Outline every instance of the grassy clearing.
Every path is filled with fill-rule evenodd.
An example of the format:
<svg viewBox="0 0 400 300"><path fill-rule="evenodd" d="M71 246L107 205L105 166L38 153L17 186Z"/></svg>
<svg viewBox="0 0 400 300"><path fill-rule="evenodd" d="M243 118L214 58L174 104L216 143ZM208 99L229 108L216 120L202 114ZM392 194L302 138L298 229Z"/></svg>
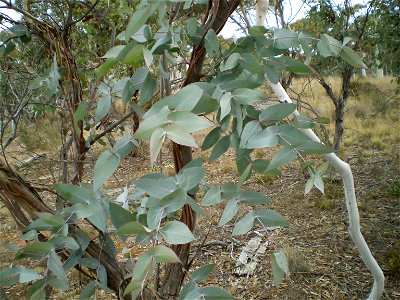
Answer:
<svg viewBox="0 0 400 300"><path fill-rule="evenodd" d="M359 150L358 156L372 157L376 151L382 151L386 155L400 159L393 149L393 144L400 144L400 132L399 128L400 114L400 96L395 94L395 89L398 87L392 77L386 77L381 79L368 77L364 78L360 78L356 77L351 83L351 95L348 102L345 117L345 130L343 142L343 148L346 149L354 145L366 145ZM328 130L332 140L334 129L334 121L335 117L334 106L332 102L318 82L300 78L296 80L293 85L293 91L301 95L301 99L312 106L319 115L327 117L331 120ZM335 94L339 94L340 88L340 78L336 77L331 77L327 80L332 87ZM302 113L312 115L303 109Z"/></svg>

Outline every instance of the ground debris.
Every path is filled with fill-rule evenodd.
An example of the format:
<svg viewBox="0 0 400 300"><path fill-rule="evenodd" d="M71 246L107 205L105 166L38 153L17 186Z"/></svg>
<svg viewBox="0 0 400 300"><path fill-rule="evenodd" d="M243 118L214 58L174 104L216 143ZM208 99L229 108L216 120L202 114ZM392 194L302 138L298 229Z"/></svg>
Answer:
<svg viewBox="0 0 400 300"><path fill-rule="evenodd" d="M253 275L256 269L258 260L265 252L268 246L268 242L262 243L262 237L255 237L251 239L243 249L237 261L235 266L234 273L240 276L246 275L249 276Z"/></svg>

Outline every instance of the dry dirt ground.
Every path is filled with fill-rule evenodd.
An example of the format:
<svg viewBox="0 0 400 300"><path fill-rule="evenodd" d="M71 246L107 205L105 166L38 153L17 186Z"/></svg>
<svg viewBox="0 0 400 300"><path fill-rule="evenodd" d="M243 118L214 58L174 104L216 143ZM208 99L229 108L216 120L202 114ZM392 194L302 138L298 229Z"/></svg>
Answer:
<svg viewBox="0 0 400 300"><path fill-rule="evenodd" d="M194 267L211 263L217 266L206 284L222 286L238 299L362 299L366 297L371 285L371 277L359 257L347 232L347 218L340 181L334 176L326 181L326 191L324 195L315 190L305 197L303 191L306 180L297 161L284 168L282 177L255 176L245 183L245 188L263 192L273 200L270 206L281 214L291 223L289 227L266 231L258 228L245 235L235 239L230 236L232 225L216 228L223 206L206 210L209 216L200 218L196 234L200 237L199 242L194 244L194 249L198 250ZM399 193L400 185L399 160L398 154L391 157L377 155L369 159L354 156L355 149L346 149L346 155L351 158L355 179L363 232L372 251L385 272L386 284L384 299L400 299L400 197ZM254 236L260 236L268 245L266 253L259 262L255 275L248 277L240 277L234 274L235 261L246 243ZM1 240L0 257L2 268L12 262L12 253L3 246L10 241L22 245L18 231L4 207L0 211L0 236ZM238 182L232 152L224 157L206 166L208 170L207 180L211 184L225 181ZM113 189L128 179L140 176L150 170L147 157L128 157L124 162L124 166L117 174L116 179L109 180L108 187ZM269 255L276 249L284 249L289 259L290 276L284 280L278 288L273 285ZM45 159L20 171L36 185L51 180L48 165ZM72 282L74 291L58 296L59 299L75 299L83 280L75 276ZM24 294L26 287L17 286L13 288L6 289L9 299L18 299ZM163 162L163 171L167 173L172 170L171 158L167 155L169 149L164 149ZM269 158L272 154L267 151L257 151L256 156ZM393 145L393 153L399 153L399 145ZM204 236L208 236L200 250L199 248ZM103 299L111 299L112 295L103 295ZM92 165L88 164L87 168L89 173ZM208 154L201 154L205 159ZM194 156L200 155L195 151Z"/></svg>
<svg viewBox="0 0 400 300"><path fill-rule="evenodd" d="M341 183L333 169L325 182L325 195L315 190L304 197L305 178L298 160L283 168L282 176L274 177L256 175L244 184L244 188L262 192L272 199L272 204L267 206L282 214L290 223L290 227L267 230L256 228L246 235L232 238L230 234L234 226L216 227L224 206L205 208L208 216L199 218L196 234L199 239L192 245L197 255L193 268L212 263L216 266L206 284L223 287L238 299L365 299L371 287L372 278L360 258L347 231L348 222ZM400 299L400 145L397 139L384 141L384 147L373 138L356 138L354 134L352 138L345 141L341 156L352 165L361 220L361 228L367 242L385 274L386 286L383 299ZM173 168L169 150L166 146L163 150L162 162L151 169L146 149L136 157L127 157L115 176L105 186L115 194L128 180L137 178L151 171L161 171L172 175ZM262 242L267 243L267 251L260 260L254 275L248 277L234 275L235 262L246 243L255 236L262 237ZM57 156L48 151L47 156L19 169L19 173L37 187L52 183L57 176ZM13 253L4 246L10 242L22 245L18 231L6 209L0 205L0 268L12 263ZM221 182L238 182L233 152L229 153L213 163L206 163L208 184L213 184ZM270 254L282 248L288 256L290 276L284 279L279 287L273 286L270 258ZM76 299L86 280L72 273L71 289L61 295L55 295L53 299ZM33 154L22 147L14 146L9 157L11 162L25 159ZM28 286L17 286L5 289L10 300L24 298ZM100 150L89 154L86 168L87 180L90 180L95 159ZM255 151L255 158L271 158L273 153L269 151ZM209 154L194 150L194 157L202 156L206 162ZM110 294L98 293L98 299L116 299ZM43 191L44 198L53 201L54 195ZM34 266L41 266L36 262L22 262ZM244 214L248 208L244 206L238 217ZM390 126L394 128L399 126L398 120Z"/></svg>

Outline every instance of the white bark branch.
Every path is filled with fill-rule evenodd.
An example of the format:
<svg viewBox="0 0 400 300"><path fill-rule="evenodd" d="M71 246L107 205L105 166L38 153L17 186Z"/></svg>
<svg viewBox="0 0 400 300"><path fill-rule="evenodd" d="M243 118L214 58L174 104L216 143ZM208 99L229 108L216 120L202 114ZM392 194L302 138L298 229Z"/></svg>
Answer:
<svg viewBox="0 0 400 300"><path fill-rule="evenodd" d="M324 154L325 159L335 168L342 177L345 193L346 207L348 212L349 224L348 230L351 237L359 252L360 256L374 278L374 281L371 292L367 299L370 300L376 300L381 298L384 288L384 275L380 267L371 252L360 230L360 218L356 199L353 175L349 164L343 161L334 153ZM290 98L280 83L276 84L269 82L269 84L274 92L277 96L280 102L287 103L292 103ZM315 133L310 129L301 129L309 138L317 142L321 142ZM299 115L297 109L294 114Z"/></svg>
<svg viewBox="0 0 400 300"><path fill-rule="evenodd" d="M334 152L324 155L325 159L335 168L342 177L345 193L346 207L348 212L349 224L348 231L353 241L359 252L360 256L374 278L372 289L367 299L370 300L376 300L381 298L384 288L384 275L380 267L371 252L360 230L360 220L355 191L353 175L350 166L339 158ZM264 26L265 22L265 15L268 9L269 1L263 0L258 0L256 7L256 21L258 26ZM277 96L280 102L287 103L293 103L289 96L280 83L276 84L269 82L269 84L274 92ZM310 129L301 129L309 138L317 142L321 142L315 133ZM298 114L300 113L296 110L294 114Z"/></svg>

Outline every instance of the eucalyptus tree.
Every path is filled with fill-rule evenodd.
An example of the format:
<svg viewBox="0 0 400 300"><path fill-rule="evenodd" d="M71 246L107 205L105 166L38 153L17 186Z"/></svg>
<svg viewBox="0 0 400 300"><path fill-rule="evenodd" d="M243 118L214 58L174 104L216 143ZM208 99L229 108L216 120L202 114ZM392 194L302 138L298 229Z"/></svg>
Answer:
<svg viewBox="0 0 400 300"><path fill-rule="evenodd" d="M315 51L329 51L330 55L338 55L336 42L324 35L316 49L313 44L315 37L285 29L268 29L261 25L249 28L248 35L222 44L217 36L230 16L240 5L240 0L198 1L185 0L155 1L144 0L131 12L126 27L112 30L110 48L101 58L105 59L94 74L99 82L93 107L88 106L77 69L68 33L96 10L97 1L86 5L81 17L74 17L74 9L83 6L82 2L65 2L66 19L43 18L32 15L33 8L22 8L7 1L1 2L24 15L29 21L28 28L50 43L56 52L51 65L51 72L57 79L52 83L63 92L68 105L69 121L80 160L85 152L101 135L91 130L109 114L112 101L121 101L128 112L121 120L135 111L142 119L133 137L128 133L98 157L89 183L71 184L63 182L54 186L55 191L68 205L56 212L40 198L39 194L4 163L0 163L0 197L24 233L22 238L29 242L27 246L16 248L16 258L39 258L47 261L46 271L42 273L17 265L1 270L2 285L35 281L28 291L28 299L44 298L49 287L63 291L68 288L68 271L74 267L91 279L81 292L80 299L91 298L96 289L113 290L119 299L147 298L213 299L217 298L232 299L228 293L217 287L204 287L200 285L212 271L212 266L204 266L192 273L190 279L185 281L193 261L191 244L194 240L197 216L206 214L201 206L225 205L217 226L234 223L232 235L246 234L255 227L287 226L288 222L278 213L264 207L271 201L265 194L245 189L243 185L254 173L275 174L281 166L299 157L304 158L309 154L324 154L341 171L348 172L348 165L338 162L337 157L311 133L316 121L298 114L279 83L279 74L285 70L302 73L310 71L309 67L292 58L282 55L289 48L298 48L311 57ZM133 179L134 191L130 192L128 186L114 201L108 197L104 184L114 173L126 155L139 144L136 139L149 140L151 165L155 163L163 145L167 140L171 141L176 174L170 176L160 173L152 173ZM209 161L215 161L232 147L239 176L239 181L210 185L206 182L202 159L193 160L192 149L200 147L191 133L213 127L201 143L201 151L211 149ZM132 237L146 248L141 255L132 259L132 265L117 262L115 239L120 239L130 253ZM255 104L267 97L256 89L264 85L265 80L269 81L281 102L259 109ZM279 284L288 271L283 252L279 251L272 256L275 283ZM310 166L312 177L307 185L323 189L322 175L327 166ZM271 160L252 158L253 149L280 147ZM354 188L351 178L345 177L349 210L356 211ZM350 48L347 62L360 66L361 59ZM359 223L352 224L357 247L360 243ZM172 78L172 73L183 63L181 78ZM50 26L49 22L63 22L62 31ZM255 207L244 214L240 213L244 204ZM382 286L380 281L372 296L379 296ZM88 125L89 135L83 135L84 124ZM121 1L124 13L130 8ZM95 230L85 230L83 223ZM368 250L365 255L371 261Z"/></svg>
<svg viewBox="0 0 400 300"><path fill-rule="evenodd" d="M371 1L365 6L358 4L352 5L351 1L346 0L337 5L332 1L309 1L310 9L306 17L294 23L292 26L296 30L301 28L315 34L329 34L329 36L323 36L323 39L329 39L331 43L337 45L332 49L326 49L320 48L320 58L316 57L314 61L310 64L314 76L325 90L335 107L335 131L332 146L336 153L338 153L341 145L344 132L344 125L345 111L350 95L350 83L355 73L355 66L348 62L354 54L353 49L359 53L364 52L361 46L365 44L367 26L375 1ZM339 74L341 79L341 84L339 93L334 92L326 77L334 74ZM357 68L366 69L367 67L364 62L359 61L356 66ZM332 57L331 51L333 51L341 58Z"/></svg>

